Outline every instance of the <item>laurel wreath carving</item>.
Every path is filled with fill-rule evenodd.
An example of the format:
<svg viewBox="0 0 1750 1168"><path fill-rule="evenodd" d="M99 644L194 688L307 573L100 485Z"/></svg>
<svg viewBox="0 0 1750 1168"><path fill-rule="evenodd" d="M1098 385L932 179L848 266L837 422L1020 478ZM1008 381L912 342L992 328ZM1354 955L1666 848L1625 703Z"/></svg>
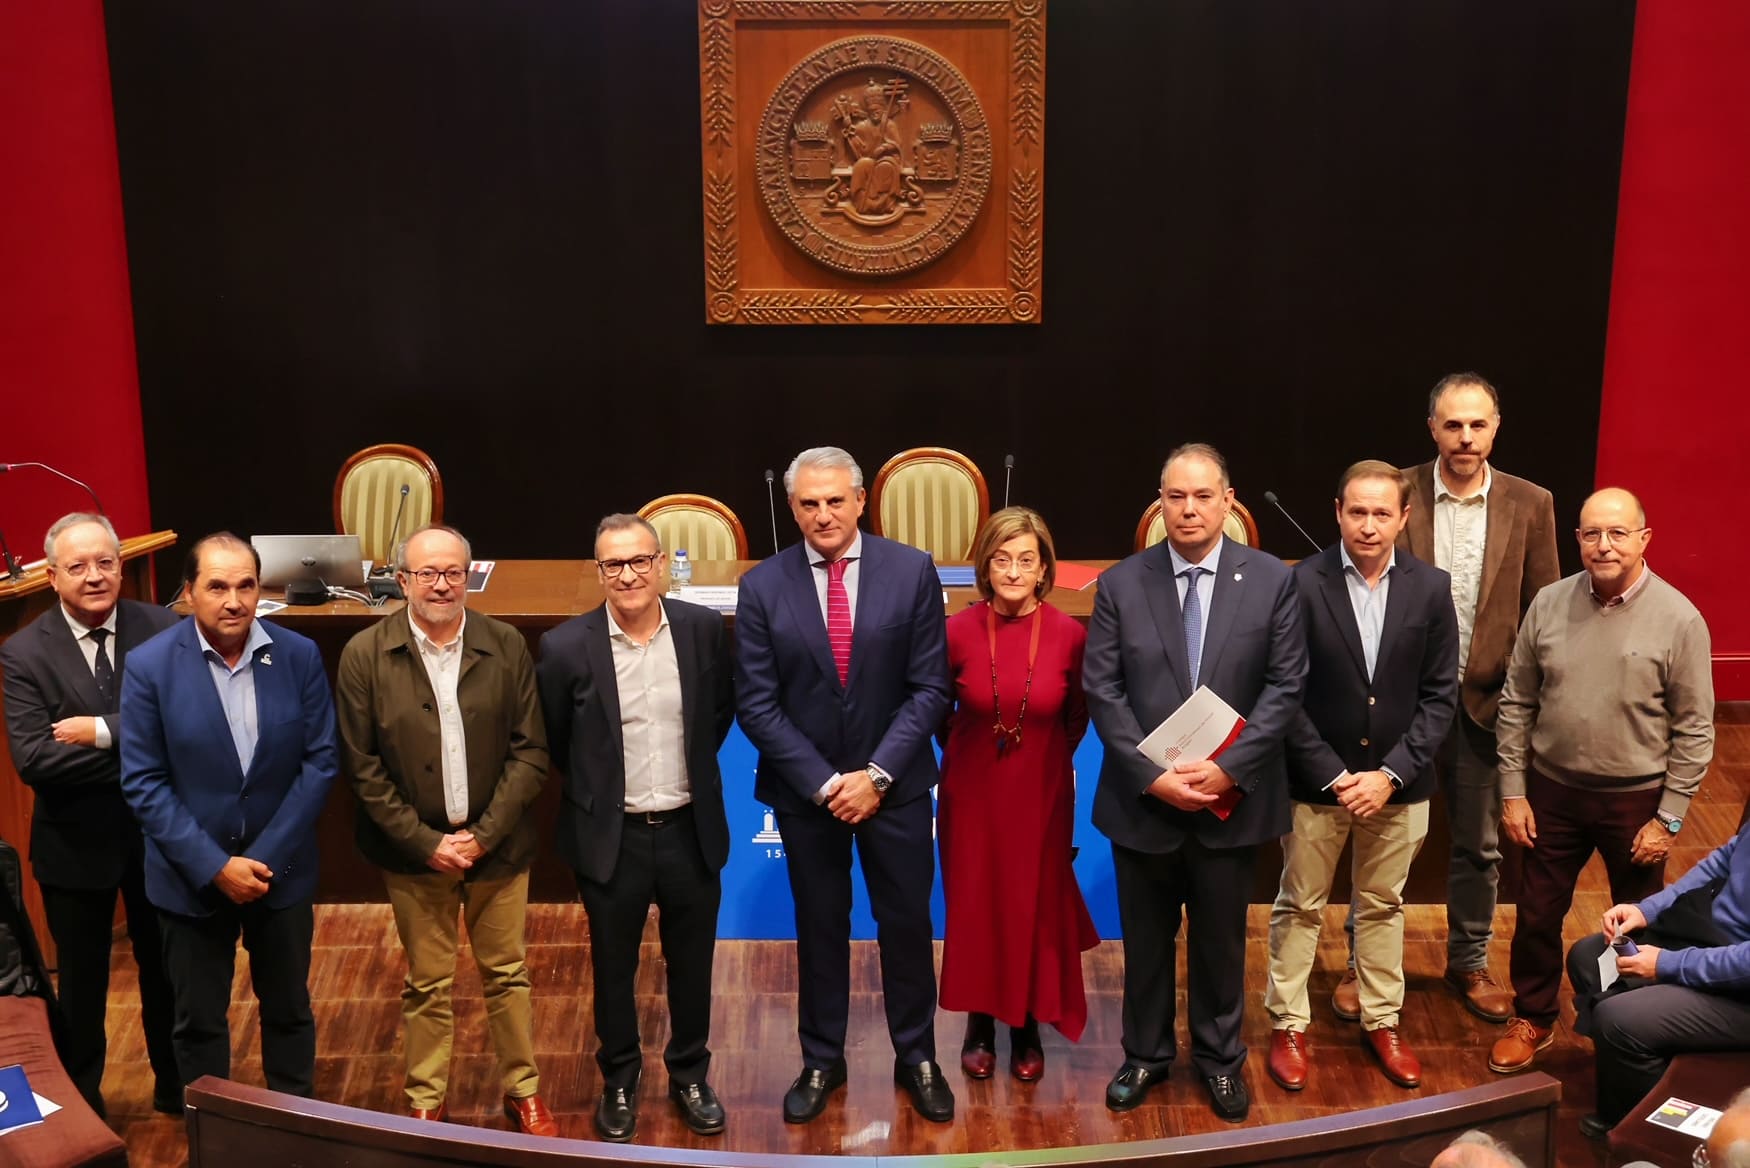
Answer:
<svg viewBox="0 0 1750 1168"><path fill-rule="evenodd" d="M743 317L750 322L767 324L858 323L863 313L873 307L864 303L860 294L827 292L811 293L776 293L750 293L739 302Z"/></svg>
<svg viewBox="0 0 1750 1168"><path fill-rule="evenodd" d="M720 17L706 20L701 34L705 89L703 100L703 115L706 139L719 155L732 147L735 127L733 87L734 66L733 49L733 30L729 20Z"/></svg>
<svg viewBox="0 0 1750 1168"><path fill-rule="evenodd" d="M743 18L806 16L810 17L840 19L858 16L862 0L736 0L735 11L737 16Z"/></svg>
<svg viewBox="0 0 1750 1168"><path fill-rule="evenodd" d="M904 323L980 323L1002 321L1008 314L1008 299L1002 292L947 292L922 291L894 296L883 306L890 319Z"/></svg>
<svg viewBox="0 0 1750 1168"><path fill-rule="evenodd" d="M1008 239L1011 286L1018 292L1036 290L1040 275L1040 235L1039 226L1040 186L1038 168L1024 170L1016 168L1011 174L1009 195L1011 226Z"/></svg>
<svg viewBox="0 0 1750 1168"><path fill-rule="evenodd" d="M1038 145L1043 101L1040 91L1043 75L1043 50L1041 24L1038 16L1017 16L1012 26L1011 77L1012 82L1011 127L1015 143L1025 148Z"/></svg>
<svg viewBox="0 0 1750 1168"><path fill-rule="evenodd" d="M706 254L708 290L714 293L732 292L736 287L738 276L738 237L736 227L735 185L733 171L708 171L706 175Z"/></svg>
<svg viewBox="0 0 1750 1168"><path fill-rule="evenodd" d="M889 0L880 15L890 18L906 18L985 19L1004 13L1013 0Z"/></svg>

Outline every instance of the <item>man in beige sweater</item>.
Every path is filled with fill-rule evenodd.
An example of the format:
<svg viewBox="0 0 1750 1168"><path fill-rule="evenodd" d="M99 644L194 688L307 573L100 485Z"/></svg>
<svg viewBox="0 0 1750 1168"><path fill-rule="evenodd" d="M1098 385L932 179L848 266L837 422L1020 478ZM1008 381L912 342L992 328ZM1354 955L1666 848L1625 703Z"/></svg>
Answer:
<svg viewBox="0 0 1750 1168"><path fill-rule="evenodd" d="M1651 572L1643 558L1652 533L1640 502L1625 489L1604 489L1589 497L1582 507L1578 535L1584 571L1542 589L1533 601L1519 632L1501 700L1498 722L1503 831L1526 851L1510 963L1516 1014L1490 1052L1490 1069L1503 1073L1526 1069L1553 1040L1562 965L1562 925L1581 871L1595 850L1604 858L1613 903L1636 903L1662 888L1665 860L1713 752L1713 694L1708 630L1698 610L1677 590Z"/></svg>

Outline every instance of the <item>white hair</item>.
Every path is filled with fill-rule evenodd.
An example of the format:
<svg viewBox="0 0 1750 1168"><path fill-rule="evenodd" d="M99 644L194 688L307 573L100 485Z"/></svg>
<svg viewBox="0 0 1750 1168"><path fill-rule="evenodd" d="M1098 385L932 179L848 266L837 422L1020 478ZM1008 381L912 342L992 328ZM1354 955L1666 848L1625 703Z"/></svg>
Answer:
<svg viewBox="0 0 1750 1168"><path fill-rule="evenodd" d="M1452 1168L1526 1168L1524 1162L1499 1140L1480 1130L1469 1130L1455 1138L1435 1160L1435 1164L1446 1165Z"/></svg>
<svg viewBox="0 0 1750 1168"><path fill-rule="evenodd" d="M863 474L859 465L849 453L841 448L830 446L822 446L807 449L798 454L784 473L783 480L787 496L793 496L796 475L803 468L845 469L849 471L852 489L861 489L864 483Z"/></svg>
<svg viewBox="0 0 1750 1168"><path fill-rule="evenodd" d="M45 559L53 565L56 559L55 544L61 534L73 527L88 523L98 524L106 531L112 544L116 547L119 556L120 542L112 522L105 516L90 512L73 512L62 517L49 528L45 538L44 547Z"/></svg>

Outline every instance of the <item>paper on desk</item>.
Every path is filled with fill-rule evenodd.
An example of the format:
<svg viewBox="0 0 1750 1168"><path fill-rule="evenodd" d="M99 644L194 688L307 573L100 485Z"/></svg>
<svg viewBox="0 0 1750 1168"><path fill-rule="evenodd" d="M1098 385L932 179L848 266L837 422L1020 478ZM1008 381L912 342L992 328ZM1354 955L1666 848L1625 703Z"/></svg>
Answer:
<svg viewBox="0 0 1750 1168"><path fill-rule="evenodd" d="M287 608L286 602L268 599L259 599L255 611L256 617L266 617Z"/></svg>
<svg viewBox="0 0 1750 1168"><path fill-rule="evenodd" d="M1214 759L1239 736L1246 723L1242 716L1206 686L1199 686L1192 696L1157 726L1138 746L1138 751L1165 771L1180 762ZM1220 819L1227 819L1242 793L1236 785L1207 808Z"/></svg>
<svg viewBox="0 0 1750 1168"><path fill-rule="evenodd" d="M496 561L471 561L466 586L467 593L476 593L483 592L495 567Z"/></svg>
<svg viewBox="0 0 1750 1168"><path fill-rule="evenodd" d="M677 595L679 599L721 612L733 612L737 609L738 585L689 585L678 589Z"/></svg>
<svg viewBox="0 0 1750 1168"><path fill-rule="evenodd" d="M1722 1112L1716 1109L1703 1106L1671 1096L1647 1117L1648 1122L1700 1139L1705 1139L1710 1135Z"/></svg>

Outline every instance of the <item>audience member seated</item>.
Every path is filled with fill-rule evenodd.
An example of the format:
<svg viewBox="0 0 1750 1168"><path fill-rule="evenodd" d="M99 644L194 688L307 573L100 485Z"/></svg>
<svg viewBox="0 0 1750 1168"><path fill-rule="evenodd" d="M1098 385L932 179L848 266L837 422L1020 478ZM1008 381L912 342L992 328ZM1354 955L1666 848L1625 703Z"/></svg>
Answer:
<svg viewBox="0 0 1750 1168"><path fill-rule="evenodd" d="M1705 1161L1709 1168L1750 1168L1750 1086L1738 1092L1716 1123L1705 1144Z"/></svg>
<svg viewBox="0 0 1750 1168"><path fill-rule="evenodd" d="M1430 1168L1526 1168L1524 1162L1502 1143L1482 1131L1472 1130L1458 1136L1432 1160Z"/></svg>

